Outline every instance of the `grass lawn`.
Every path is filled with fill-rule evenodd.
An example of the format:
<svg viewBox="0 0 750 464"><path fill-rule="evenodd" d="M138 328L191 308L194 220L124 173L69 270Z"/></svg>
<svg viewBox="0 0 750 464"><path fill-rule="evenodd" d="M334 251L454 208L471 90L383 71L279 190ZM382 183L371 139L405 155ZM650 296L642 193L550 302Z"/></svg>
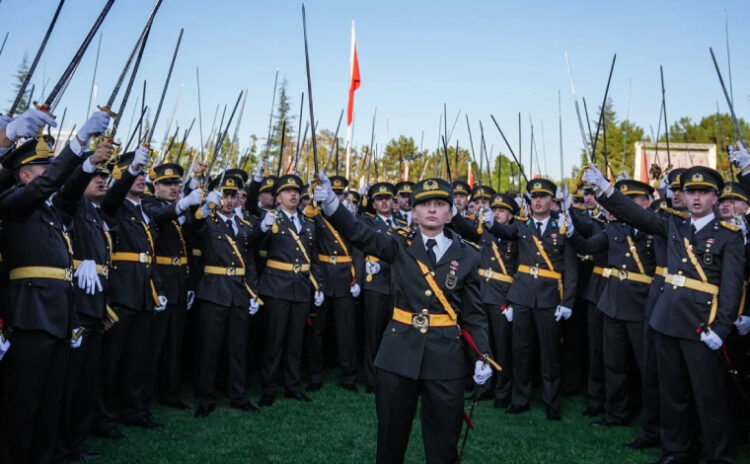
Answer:
<svg viewBox="0 0 750 464"><path fill-rule="evenodd" d="M273 406L258 413L241 412L229 408L227 399L221 397L213 414L204 419L193 418L192 411L180 411L156 405L152 409L156 420L166 425L163 429L151 430L121 427L126 438L116 441L91 438L86 445L87 450L104 452L103 463L331 463L374 463L376 444L376 419L374 397L363 392L353 393L339 388L332 374L323 389L311 395L313 402L305 404L278 396ZM639 431L636 426L606 428L595 428L589 425L591 419L581 415L586 403L581 397L564 398L561 422L547 422L544 408L539 399L532 401L532 411L516 416L510 416L492 406L490 401L480 402L474 412L475 429L470 434L463 463L645 463L657 461L661 454L658 450L634 451L623 448L622 444L633 440ZM406 461L412 463L425 462L418 416L410 440ZM746 446L740 448L740 462L750 462L750 448ZM192 398L187 387L183 392L183 399L190 403ZM258 402L258 389L251 391L252 402Z"/></svg>

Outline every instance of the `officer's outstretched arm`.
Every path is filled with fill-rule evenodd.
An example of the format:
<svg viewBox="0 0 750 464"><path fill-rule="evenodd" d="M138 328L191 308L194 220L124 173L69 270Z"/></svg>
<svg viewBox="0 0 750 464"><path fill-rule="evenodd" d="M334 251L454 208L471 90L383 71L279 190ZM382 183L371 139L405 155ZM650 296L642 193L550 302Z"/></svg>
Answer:
<svg viewBox="0 0 750 464"><path fill-rule="evenodd" d="M604 231L602 231L588 238L584 238L578 231L577 226L574 230L572 235L566 238L566 239L578 253L586 255L593 254L607 250L609 242L608 234Z"/></svg>
<svg viewBox="0 0 750 464"><path fill-rule="evenodd" d="M398 241L402 240L401 238L387 233L378 232L361 221L342 204L340 202L338 206L332 214L326 217L333 226L343 237L365 253L375 256L384 261L391 263L394 261L398 248Z"/></svg>
<svg viewBox="0 0 750 464"><path fill-rule="evenodd" d="M649 209L645 209L640 206L616 189L612 188L612 193L608 196L606 191L598 197L598 202L620 220L645 232L657 235L667 236L669 227L668 219L659 216Z"/></svg>
<svg viewBox="0 0 750 464"><path fill-rule="evenodd" d="M455 214L452 220L452 225L456 232L460 235L465 239L474 242L478 242L481 238L481 234L479 234L475 225L473 221L459 214Z"/></svg>
<svg viewBox="0 0 750 464"><path fill-rule="evenodd" d="M515 240L518 235L517 223L515 221L509 224L501 224L496 222L491 225L487 231L500 238L508 240Z"/></svg>

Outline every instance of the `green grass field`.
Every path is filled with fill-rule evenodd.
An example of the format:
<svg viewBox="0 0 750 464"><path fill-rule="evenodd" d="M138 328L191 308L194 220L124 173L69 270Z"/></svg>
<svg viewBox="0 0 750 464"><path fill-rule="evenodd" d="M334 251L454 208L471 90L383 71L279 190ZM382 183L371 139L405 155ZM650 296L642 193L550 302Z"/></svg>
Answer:
<svg viewBox="0 0 750 464"><path fill-rule="evenodd" d="M323 389L311 395L313 402L305 404L279 396L273 406L258 413L241 412L229 408L227 399L221 397L213 414L205 419L195 419L190 411L180 411L156 405L152 410L156 420L166 425L163 429L151 430L121 427L126 438L116 441L91 438L86 444L87 450L105 453L105 458L95 462L118 463L200 463L374 463L376 444L376 420L374 397L363 392L355 393L340 389L334 377L330 375ZM463 461L468 463L646 463L659 460L659 450L634 451L623 448L622 444L633 440L639 431L636 426L602 429L589 426L591 419L581 415L585 405L581 396L563 399L562 422L547 422L544 408L539 399L532 402L532 411L518 416L510 416L492 406L492 401L480 402L474 412L475 429L470 434ZM418 416L412 432L406 461L412 463L425 462ZM750 449L746 445L740 449L740 462L750 462ZM192 399L187 388L183 392L183 399L190 403ZM252 399L256 402L260 392L251 391Z"/></svg>

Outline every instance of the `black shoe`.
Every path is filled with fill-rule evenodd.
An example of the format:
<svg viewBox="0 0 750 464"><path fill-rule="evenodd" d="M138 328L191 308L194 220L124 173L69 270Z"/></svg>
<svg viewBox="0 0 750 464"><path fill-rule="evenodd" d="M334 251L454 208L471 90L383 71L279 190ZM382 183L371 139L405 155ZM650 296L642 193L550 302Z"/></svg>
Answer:
<svg viewBox="0 0 750 464"><path fill-rule="evenodd" d="M94 460L102 458L103 454L95 452L82 451L74 454L69 457L70 462L76 462L81 461L85 462Z"/></svg>
<svg viewBox="0 0 750 464"><path fill-rule="evenodd" d="M239 409L237 410L245 411L258 412L260 409L249 401L245 402L232 404L229 406L234 409Z"/></svg>
<svg viewBox="0 0 750 464"><path fill-rule="evenodd" d="M591 417L595 417L600 415L604 412L603 408L599 407L600 408L592 407L588 407L587 409L583 411L582 415L584 416Z"/></svg>
<svg viewBox="0 0 750 464"><path fill-rule="evenodd" d="M195 418L203 418L208 417L215 408L215 405L199 405L194 414Z"/></svg>
<svg viewBox="0 0 750 464"><path fill-rule="evenodd" d="M343 389L351 391L356 393L358 390L356 384L352 383L350 384L344 383L340 383L340 385Z"/></svg>
<svg viewBox="0 0 750 464"><path fill-rule="evenodd" d="M268 407L272 406L275 397L269 394L262 394L262 395L259 400L258 405L261 407Z"/></svg>
<svg viewBox="0 0 750 464"><path fill-rule="evenodd" d="M298 391L295 391L287 390L284 395L287 398L291 398L304 402L311 402L311 399L303 393Z"/></svg>
<svg viewBox="0 0 750 464"><path fill-rule="evenodd" d="M561 416L559 410L555 408L549 407L548 406L546 415L548 420L556 421L560 421L561 420Z"/></svg>
<svg viewBox="0 0 750 464"><path fill-rule="evenodd" d="M158 403L172 408L184 410L190 408L190 406L182 401L178 399L174 398L166 398L158 400Z"/></svg>
<svg viewBox="0 0 750 464"><path fill-rule="evenodd" d="M124 436L117 427L113 427L105 431L97 431L93 434L97 436L97 437L109 439L118 440L124 438Z"/></svg>
<svg viewBox="0 0 750 464"><path fill-rule="evenodd" d="M530 410L530 408L529 404L527 404L522 406L516 405L512 405L506 410L506 414L519 414Z"/></svg>
<svg viewBox="0 0 750 464"><path fill-rule="evenodd" d="M496 398L494 401L494 407L497 408L504 409L508 407L510 400L510 398L505 398L499 399L501 398Z"/></svg>
<svg viewBox="0 0 750 464"><path fill-rule="evenodd" d="M688 461L681 459L674 455L664 455L660 460L653 464L683 464L688 462Z"/></svg>
<svg viewBox="0 0 750 464"><path fill-rule="evenodd" d="M610 420L605 417L597 421L591 422L590 425L596 427L604 427L619 426L623 426L627 425L627 421L621 421L619 422Z"/></svg>
<svg viewBox="0 0 750 464"><path fill-rule="evenodd" d="M320 390L322 387L322 383L310 383L306 389L307 392L314 392Z"/></svg>
<svg viewBox="0 0 750 464"><path fill-rule="evenodd" d="M635 450L640 450L644 449L653 448L659 446L659 440L649 440L639 437L635 441L623 445L624 447Z"/></svg>
<svg viewBox="0 0 750 464"><path fill-rule="evenodd" d="M366 392L367 394L371 394L374 393L375 388L373 387L375 386L367 385L366 388Z"/></svg>

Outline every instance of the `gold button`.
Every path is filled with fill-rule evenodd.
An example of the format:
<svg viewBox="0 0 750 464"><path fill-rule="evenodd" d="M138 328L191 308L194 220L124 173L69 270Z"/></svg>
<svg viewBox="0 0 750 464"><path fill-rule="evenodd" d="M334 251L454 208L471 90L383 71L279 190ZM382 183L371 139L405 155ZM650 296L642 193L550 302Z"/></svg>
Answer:
<svg viewBox="0 0 750 464"><path fill-rule="evenodd" d="M392 332L395 332L396 331L395 328L392 328Z"/></svg>
<svg viewBox="0 0 750 464"><path fill-rule="evenodd" d="M629 252L625 254L626 257L630 257L631 255Z"/></svg>
<svg viewBox="0 0 750 464"><path fill-rule="evenodd" d="M424 294L427 296L431 296L432 294L431 290L427 289L429 290L425 290Z"/></svg>
<svg viewBox="0 0 750 464"><path fill-rule="evenodd" d="M421 312L424 316L425 315L429 314L429 310L427 309L422 309Z"/></svg>
<svg viewBox="0 0 750 464"><path fill-rule="evenodd" d="M423 335L424 334L427 332L427 329L425 328L421 328L420 331Z"/></svg>
<svg viewBox="0 0 750 464"><path fill-rule="evenodd" d="M627 265L623 264L622 267L624 269L628 268L627 267Z"/></svg>
<svg viewBox="0 0 750 464"><path fill-rule="evenodd" d="M682 258L682 262L685 263L689 260L686 258Z"/></svg>

